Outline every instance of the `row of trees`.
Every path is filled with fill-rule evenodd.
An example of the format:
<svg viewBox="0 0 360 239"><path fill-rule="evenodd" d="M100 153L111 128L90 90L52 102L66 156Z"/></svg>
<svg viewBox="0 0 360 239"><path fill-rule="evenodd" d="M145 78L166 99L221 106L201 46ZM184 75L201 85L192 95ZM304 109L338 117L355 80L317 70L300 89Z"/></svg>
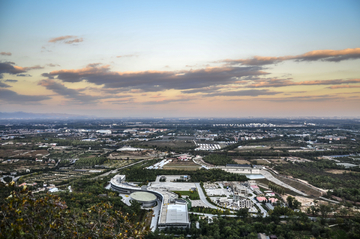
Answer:
<svg viewBox="0 0 360 239"><path fill-rule="evenodd" d="M237 164L231 158L225 155L221 154L210 154L206 156L202 159L206 162L215 165L220 165L233 164Z"/></svg>
<svg viewBox="0 0 360 239"><path fill-rule="evenodd" d="M145 183L151 181L155 181L157 175L187 175L190 177L189 182L213 181L246 181L248 180L245 175L228 173L220 169L216 169L208 170L202 169L194 171L170 170L162 170L164 169L156 170L151 170L139 168L128 168L130 169L125 169L120 172L123 174L125 174L128 181L141 182Z"/></svg>
<svg viewBox="0 0 360 239"><path fill-rule="evenodd" d="M92 157L90 158L82 158L76 161L75 163L75 167L91 166L103 164L107 159L106 157Z"/></svg>
<svg viewBox="0 0 360 239"><path fill-rule="evenodd" d="M282 187L273 183L269 182L268 187L275 192L281 194L281 195L285 194L285 189Z"/></svg>

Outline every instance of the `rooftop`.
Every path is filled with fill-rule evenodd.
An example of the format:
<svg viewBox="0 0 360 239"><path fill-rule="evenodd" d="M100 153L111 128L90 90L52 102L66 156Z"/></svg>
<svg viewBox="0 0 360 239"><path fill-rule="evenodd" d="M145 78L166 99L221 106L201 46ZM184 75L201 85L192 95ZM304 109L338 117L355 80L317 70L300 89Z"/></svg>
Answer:
<svg viewBox="0 0 360 239"><path fill-rule="evenodd" d="M187 206L186 204L170 204L167 206L166 223L189 223L188 217Z"/></svg>
<svg viewBox="0 0 360 239"><path fill-rule="evenodd" d="M140 201L145 201L149 202L154 201L156 200L156 196L152 193L139 191L140 192L135 192L130 194L130 197L135 200Z"/></svg>

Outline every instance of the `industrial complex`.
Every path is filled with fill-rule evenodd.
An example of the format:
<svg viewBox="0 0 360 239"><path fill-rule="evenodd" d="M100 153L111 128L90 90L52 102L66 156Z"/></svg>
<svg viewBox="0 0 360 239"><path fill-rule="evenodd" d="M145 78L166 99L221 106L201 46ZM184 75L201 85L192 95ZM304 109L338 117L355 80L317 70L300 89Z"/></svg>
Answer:
<svg viewBox="0 0 360 239"><path fill-rule="evenodd" d="M159 212L154 214L159 216L158 218L152 219L157 221L157 228L162 229L167 227L171 227L190 228L190 222L188 214L188 209L186 203L181 200L176 200L178 195L169 191L164 188L163 189L159 188L137 187L137 186L125 182L125 175L116 175L110 181L111 185L111 189L120 193L126 194L130 194L131 199L135 200L142 204L143 208L155 206L156 202L160 204L158 208Z"/></svg>

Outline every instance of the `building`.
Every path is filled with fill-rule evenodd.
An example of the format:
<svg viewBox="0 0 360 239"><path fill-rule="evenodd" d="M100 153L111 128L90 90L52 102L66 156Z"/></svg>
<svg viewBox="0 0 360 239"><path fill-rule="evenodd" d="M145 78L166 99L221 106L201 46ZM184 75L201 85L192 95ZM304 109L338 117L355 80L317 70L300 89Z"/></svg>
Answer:
<svg viewBox="0 0 360 239"><path fill-rule="evenodd" d="M244 198L240 199L237 202L237 203L240 209L241 208L249 208L253 207L253 203L250 199Z"/></svg>
<svg viewBox="0 0 360 239"><path fill-rule="evenodd" d="M215 167L218 168L219 168L227 172L241 174L260 174L260 169L258 168L254 168L250 165L244 164L227 164L224 168L224 166Z"/></svg>
<svg viewBox="0 0 360 239"><path fill-rule="evenodd" d="M189 228L190 226L190 222L189 218L187 205L183 203L179 204L177 203L173 203L175 204L169 204L167 207L165 224L160 224L157 226L161 229L163 229L167 227L174 227Z"/></svg>
<svg viewBox="0 0 360 239"><path fill-rule="evenodd" d="M140 203L143 207L151 207L155 205L157 197L152 193L148 192L141 191L137 192L134 192L130 194L131 199L136 201Z"/></svg>
<svg viewBox="0 0 360 239"><path fill-rule="evenodd" d="M103 134L112 134L112 131L110 130L97 130L96 133Z"/></svg>
<svg viewBox="0 0 360 239"><path fill-rule="evenodd" d="M242 185L238 184L234 184L233 186L233 190L235 194L236 192L239 196L246 197L247 197L249 193L248 190L248 188Z"/></svg>
<svg viewBox="0 0 360 239"><path fill-rule="evenodd" d="M190 224L187 207L187 204L175 199L178 197L175 193L168 191L165 189L160 189L148 187L148 188L145 187L141 188L137 186L125 182L125 175L115 175L110 182L112 190L125 194L130 194L131 198L145 204L145 206L150 206L153 201L154 197L147 194L140 194L137 193L143 192L155 195L155 202L157 198L161 202L160 207L160 211L157 223L157 227L160 229L164 229L170 227L189 228ZM133 194L135 191L137 194Z"/></svg>
<svg viewBox="0 0 360 239"><path fill-rule="evenodd" d="M256 200L261 203L262 202L264 201L265 202L268 200L264 197L256 197Z"/></svg>

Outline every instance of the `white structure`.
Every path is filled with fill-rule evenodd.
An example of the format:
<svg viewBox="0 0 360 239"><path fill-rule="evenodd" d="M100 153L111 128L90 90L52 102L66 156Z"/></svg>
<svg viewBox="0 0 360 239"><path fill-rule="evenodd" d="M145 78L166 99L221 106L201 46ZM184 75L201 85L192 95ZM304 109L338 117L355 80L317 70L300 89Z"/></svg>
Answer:
<svg viewBox="0 0 360 239"><path fill-rule="evenodd" d="M163 229L167 227L174 227L189 228L190 224L188 215L187 206L186 204L178 203L173 203L177 196L175 193L170 192L165 189L154 189L148 188L144 190L140 187L134 186L121 180L122 178L125 179L125 175L115 175L110 182L112 190L122 193L126 194L130 194L136 192L146 192L154 195L161 201L160 210L158 221L157 225L159 229ZM170 209L172 213L168 213ZM174 205L178 206L180 207L174 207ZM147 202L150 200L146 200Z"/></svg>
<svg viewBox="0 0 360 239"><path fill-rule="evenodd" d="M138 191L140 192L134 192L130 194L131 199L132 199L142 204L143 207L150 207L154 206L157 198L153 193L142 191Z"/></svg>
<svg viewBox="0 0 360 239"><path fill-rule="evenodd" d="M117 182L121 183L125 182L126 178L126 175L117 175L113 178L116 178Z"/></svg>
<svg viewBox="0 0 360 239"><path fill-rule="evenodd" d="M236 203L238 204L239 208L249 208L253 207L253 203L250 199L244 198L243 199L239 199Z"/></svg>
<svg viewBox="0 0 360 239"><path fill-rule="evenodd" d="M116 150L119 151L141 151L145 149L140 148L134 148L129 146L125 146L119 149Z"/></svg>
<svg viewBox="0 0 360 239"><path fill-rule="evenodd" d="M169 163L172 162L172 159L165 159L151 166L145 168L148 169L162 169L163 167L164 166Z"/></svg>
<svg viewBox="0 0 360 239"><path fill-rule="evenodd" d="M239 184L235 184L233 187L234 192L238 194L238 195L243 197L247 197L249 193L248 188L244 186Z"/></svg>
<svg viewBox="0 0 360 239"><path fill-rule="evenodd" d="M167 206L166 221L167 226L172 226L181 227L185 227L183 228L189 227L190 223L188 214L187 205L185 204L171 204Z"/></svg>
<svg viewBox="0 0 360 239"><path fill-rule="evenodd" d="M105 134L112 134L112 131L110 130L97 130L96 133Z"/></svg>
<svg viewBox="0 0 360 239"><path fill-rule="evenodd" d="M261 174L259 168L253 168L249 165L250 166L240 165L233 165L229 164L225 166L219 166L215 168L219 168L225 171L230 173L245 174Z"/></svg>

